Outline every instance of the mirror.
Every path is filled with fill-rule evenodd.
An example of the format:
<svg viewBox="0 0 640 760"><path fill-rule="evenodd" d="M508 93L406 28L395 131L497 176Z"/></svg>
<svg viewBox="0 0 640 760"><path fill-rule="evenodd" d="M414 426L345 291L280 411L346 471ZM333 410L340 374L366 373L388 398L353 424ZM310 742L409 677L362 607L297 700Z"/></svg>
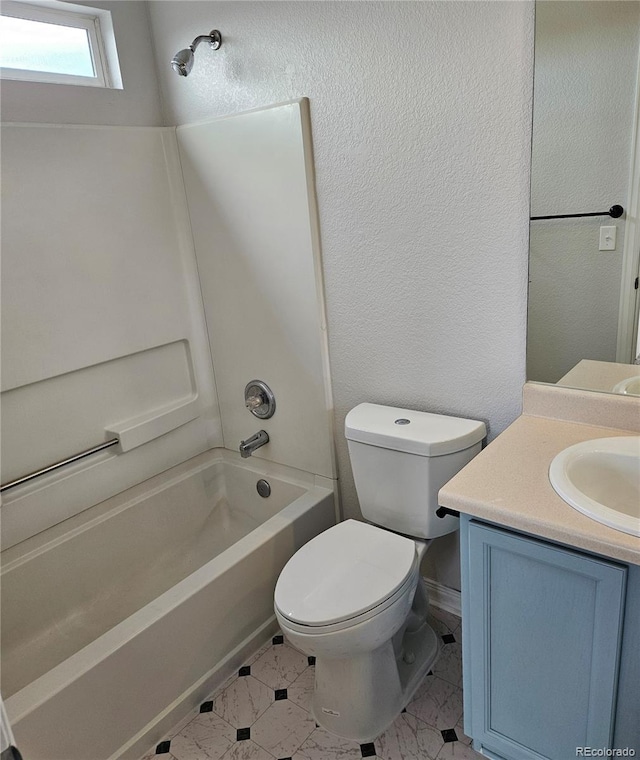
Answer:
<svg viewBox="0 0 640 760"><path fill-rule="evenodd" d="M536 4L535 59L532 158L528 324L527 343L527 379L592 390L640 395L640 365L634 363L640 353L638 342L638 251L640 244L640 126L639 82L640 0L539 0ZM618 218L606 214L614 204L625 210ZM593 215L546 219L540 217L589 214Z"/></svg>

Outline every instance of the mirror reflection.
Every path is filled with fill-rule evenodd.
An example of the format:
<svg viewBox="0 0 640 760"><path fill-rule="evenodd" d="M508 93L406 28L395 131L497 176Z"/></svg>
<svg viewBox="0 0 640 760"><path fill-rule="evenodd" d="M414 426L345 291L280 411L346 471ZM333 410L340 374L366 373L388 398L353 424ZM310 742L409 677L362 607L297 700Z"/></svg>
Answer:
<svg viewBox="0 0 640 760"><path fill-rule="evenodd" d="M535 71L532 164L527 374L529 380L602 391L640 395L640 347L638 343L638 250L640 246L640 143L638 81L640 26L640 1L545 1L536 3Z"/></svg>

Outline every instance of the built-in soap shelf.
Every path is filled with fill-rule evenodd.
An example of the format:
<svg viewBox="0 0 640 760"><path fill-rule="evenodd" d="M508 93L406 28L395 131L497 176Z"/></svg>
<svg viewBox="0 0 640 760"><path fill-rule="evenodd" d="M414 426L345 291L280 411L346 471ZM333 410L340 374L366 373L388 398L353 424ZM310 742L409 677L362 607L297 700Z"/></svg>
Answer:
<svg viewBox="0 0 640 760"><path fill-rule="evenodd" d="M171 431L197 418L200 414L198 395L194 394L185 401L165 406L131 419L108 426L105 430L106 439L118 438L120 443L120 451L125 452L142 445Z"/></svg>

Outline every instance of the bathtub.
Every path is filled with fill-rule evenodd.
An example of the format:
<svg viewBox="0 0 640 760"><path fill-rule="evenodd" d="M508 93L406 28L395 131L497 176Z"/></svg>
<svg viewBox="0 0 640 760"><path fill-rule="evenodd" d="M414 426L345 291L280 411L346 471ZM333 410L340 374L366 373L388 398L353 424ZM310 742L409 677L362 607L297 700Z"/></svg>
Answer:
<svg viewBox="0 0 640 760"><path fill-rule="evenodd" d="M19 749L28 760L109 760L138 758L225 680L275 628L273 593L278 574L291 555L305 542L335 523L333 481L257 460L243 460L233 452L216 448L149 480L2 553L2 674L1 689ZM256 483L262 477L270 483L271 495L266 499L257 494Z"/></svg>

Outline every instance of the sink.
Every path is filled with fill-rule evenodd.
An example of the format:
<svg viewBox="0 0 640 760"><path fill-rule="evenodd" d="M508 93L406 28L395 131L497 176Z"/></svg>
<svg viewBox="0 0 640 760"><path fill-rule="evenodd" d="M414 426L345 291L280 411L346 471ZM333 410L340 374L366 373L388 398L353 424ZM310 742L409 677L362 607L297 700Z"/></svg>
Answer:
<svg viewBox="0 0 640 760"><path fill-rule="evenodd" d="M563 500L582 513L599 522L612 528L640 537L640 436L624 436L588 440L564 449L552 461L549 471L549 479L554 489Z"/></svg>
<svg viewBox="0 0 640 760"><path fill-rule="evenodd" d="M621 381L615 385L612 390L617 393L633 395L640 395L640 376L634 376Z"/></svg>

